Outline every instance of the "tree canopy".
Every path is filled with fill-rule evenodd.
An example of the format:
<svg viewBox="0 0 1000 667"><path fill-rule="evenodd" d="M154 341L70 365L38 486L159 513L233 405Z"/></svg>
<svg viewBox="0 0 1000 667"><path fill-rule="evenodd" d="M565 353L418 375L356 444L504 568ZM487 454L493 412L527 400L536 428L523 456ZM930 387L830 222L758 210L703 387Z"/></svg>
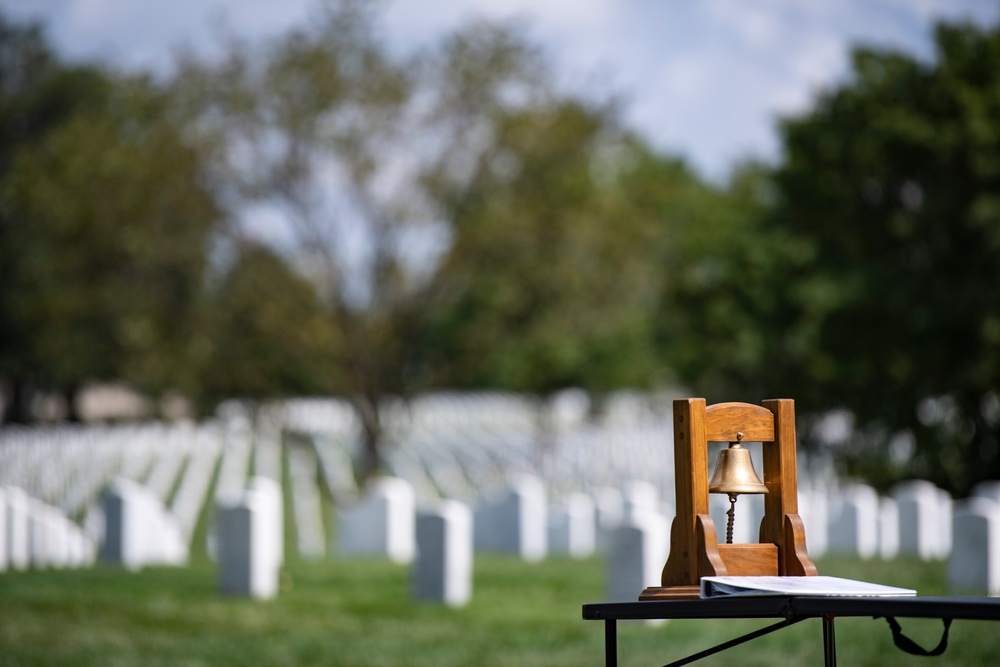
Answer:
<svg viewBox="0 0 1000 667"><path fill-rule="evenodd" d="M361 0L342 0L319 7L307 25L258 43L229 39L218 59L186 54L163 79L60 61L38 28L0 21L0 367L6 419L26 419L33 389L72 394L85 381L118 379L152 394L178 388L206 410L226 396L263 400L309 392L350 396L365 429L362 475L379 469L385 444L379 413L385 399L431 388L503 388L542 396L578 386L593 394L672 382L716 401L795 397L803 442L820 441L808 424L835 409L852 415L857 432L833 447L846 469L883 487L906 476L923 476L959 494L1000 470L1000 28L940 25L931 62L893 51L859 49L850 79L818 96L811 110L781 123L784 155L777 166L743 164L723 188L704 182L681 161L654 149L624 124L623 104L610 93L566 89L540 49L514 24L471 22L419 52L400 54L380 39L377 10Z"/></svg>
<svg viewBox="0 0 1000 667"><path fill-rule="evenodd" d="M184 143L180 128L172 121L161 92L144 78L118 78L94 66L65 66L47 49L39 28L21 28L0 24L0 68L4 93L0 102L0 232L0 260L5 272L0 295L0 372L12 387L7 417L24 420L33 390L65 392L72 412L75 391L87 381L122 380L154 394L181 384L203 270L207 262L208 238L220 212L202 179L199 153Z"/></svg>
<svg viewBox="0 0 1000 667"><path fill-rule="evenodd" d="M929 64L901 53L863 49L855 52L852 80L820 97L812 111L783 125L786 158L774 173L775 206L766 216L767 239L780 239L788 251L772 257L756 304L779 302L762 321L769 338L764 388L795 396L802 410L847 409L853 414L859 434L839 452L852 470L883 486L902 477L919 476L961 493L982 479L1000 476L1000 406L997 392L1000 385L1000 197L1000 31L960 25L940 25L936 32L936 58Z"/></svg>
<svg viewBox="0 0 1000 667"><path fill-rule="evenodd" d="M473 22L420 54L393 55L378 38L375 17L365 3L345 2L327 6L312 24L264 44L234 43L219 63L190 59L182 64L177 90L197 111L197 127L223 148L217 171L236 196L236 211L276 210L287 224L269 239L316 287L341 344L342 390L353 399L365 431L365 475L380 466L382 436L379 409L386 396L404 396L432 386L490 386L542 393L577 384L600 390L633 382L648 384L648 357L626 369L623 360L650 350L643 337L645 315L638 306L651 304L648 266L636 254L654 227L649 218L634 217L618 174L630 148L612 103L592 102L560 89L542 56L515 26Z"/></svg>

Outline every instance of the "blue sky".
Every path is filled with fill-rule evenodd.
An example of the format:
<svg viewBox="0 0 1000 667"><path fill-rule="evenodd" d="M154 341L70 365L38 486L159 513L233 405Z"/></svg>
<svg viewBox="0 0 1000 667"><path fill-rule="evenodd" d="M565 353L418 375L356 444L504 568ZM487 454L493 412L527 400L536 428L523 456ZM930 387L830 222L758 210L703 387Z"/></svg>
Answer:
<svg viewBox="0 0 1000 667"><path fill-rule="evenodd" d="M733 161L747 156L773 161L779 154L775 125L777 117L804 111L818 92L844 79L851 46L858 43L898 48L927 59L932 58L931 31L935 19L966 20L994 26L1000 18L1000 1L988 0L690 0L386 0L384 16L386 37L399 49L415 48L472 17L523 18L534 40L545 46L563 76L580 83L596 81L625 96L628 122L663 149L683 156L705 176L723 178ZM247 36L267 36L305 20L317 0L0 0L0 6L9 17L42 19L59 51L72 58L100 58L124 67L168 68L172 50L183 43L200 49L211 46L214 24L222 20L233 30Z"/></svg>

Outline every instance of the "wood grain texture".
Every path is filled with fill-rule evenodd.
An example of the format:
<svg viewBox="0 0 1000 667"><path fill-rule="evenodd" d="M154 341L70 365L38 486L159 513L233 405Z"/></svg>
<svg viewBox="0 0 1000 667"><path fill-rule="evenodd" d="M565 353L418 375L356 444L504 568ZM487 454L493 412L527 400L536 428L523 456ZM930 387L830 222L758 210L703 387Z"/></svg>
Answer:
<svg viewBox="0 0 1000 667"><path fill-rule="evenodd" d="M735 402L728 402L708 406L705 413L706 436L707 442L737 442L737 432L743 432L742 442L768 442L774 440L774 416L770 410L759 405Z"/></svg>
<svg viewBox="0 0 1000 667"><path fill-rule="evenodd" d="M766 544L718 544L718 552L726 567L727 573L731 576L778 576L780 572L779 565L779 550L777 545L770 543Z"/></svg>
<svg viewBox="0 0 1000 667"><path fill-rule="evenodd" d="M708 515L708 458L704 427L705 399L700 398L674 399L673 406L675 498L676 515L671 527L670 552L662 573L661 579L664 585L690 585L698 582L696 515Z"/></svg>
<svg viewBox="0 0 1000 667"><path fill-rule="evenodd" d="M696 538L698 546L698 565L694 583L698 583L701 576L723 576L728 573L726 565L719 554L719 546L717 540L717 533L714 521L708 513L696 515Z"/></svg>
<svg viewBox="0 0 1000 667"><path fill-rule="evenodd" d="M795 451L796 444L794 402L790 399L772 399L763 401L763 405L773 416L775 438L772 442L763 443L763 453L764 483L768 490L764 497L765 513L759 533L760 542L770 542L776 544L784 544L784 515L797 512L796 456Z"/></svg>
<svg viewBox="0 0 1000 667"><path fill-rule="evenodd" d="M639 596L639 601L656 600L665 600L696 599L700 599L700 585L690 585L686 586L658 587L648 587Z"/></svg>
<svg viewBox="0 0 1000 667"><path fill-rule="evenodd" d="M786 514L785 519L785 537L782 558L783 562L781 574L787 576L816 576L818 571L815 565L807 553L804 524L798 514Z"/></svg>

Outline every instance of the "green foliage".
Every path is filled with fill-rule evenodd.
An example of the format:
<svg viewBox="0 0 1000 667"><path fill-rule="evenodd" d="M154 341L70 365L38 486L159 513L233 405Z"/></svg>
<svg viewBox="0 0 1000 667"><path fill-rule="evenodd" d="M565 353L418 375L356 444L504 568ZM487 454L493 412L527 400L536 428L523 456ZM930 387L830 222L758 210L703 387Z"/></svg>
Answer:
<svg viewBox="0 0 1000 667"><path fill-rule="evenodd" d="M238 248L236 257L207 298L201 327L200 376L193 390L206 409L227 398L269 399L277 396L328 395L336 393L342 381L338 376L337 354L342 343L311 283L291 269L284 259L265 246L246 242Z"/></svg>
<svg viewBox="0 0 1000 667"><path fill-rule="evenodd" d="M175 128L157 118L156 101L139 88L113 96L103 114L77 114L47 134L37 145L19 154L5 180L3 194L8 217L4 240L11 253L6 301L15 329L27 334L16 354L23 364L29 364L53 388L75 387L92 380L122 379L147 390L161 391L183 382L180 371L191 333L207 255L209 233L219 214L212 195L200 184L198 155L183 144Z"/></svg>
<svg viewBox="0 0 1000 667"><path fill-rule="evenodd" d="M1000 31L941 25L936 32L937 60L929 66L901 54L859 50L854 60L854 80L820 99L811 114L785 123L786 162L775 174L779 200L774 223L801 245L801 254L786 272L783 298L793 310L782 349L773 354L787 372L773 376L806 409L849 407L868 436L847 453L883 486L899 476L920 476L962 495L978 480L1000 476L1000 412L995 405L1000 379L1000 305L996 287L1000 282L1000 213L996 194L1000 189ZM888 467L886 441L901 430L911 433L916 443L904 466Z"/></svg>
<svg viewBox="0 0 1000 667"><path fill-rule="evenodd" d="M231 212L235 218L261 207L278 212L285 225L266 242L284 239L283 255L313 282L339 346L309 360L319 368L339 353L341 388L355 400L365 436L363 468L367 475L380 467L381 425L378 405L386 395L407 394L419 319L426 300L425 283L415 277L408 259L408 239L429 223L405 151L425 122L415 111L415 71L411 59L394 59L378 37L372 8L360 2L344 1L323 6L308 25L261 44L232 41L222 61L183 60L174 93L193 113L194 125L208 143L217 146L215 171L221 187L232 195Z"/></svg>
<svg viewBox="0 0 1000 667"><path fill-rule="evenodd" d="M471 23L421 53L401 57L380 40L377 9L359 0L343 0L320 7L307 25L257 45L232 39L220 60L181 59L169 86L58 62L37 28L0 24L0 378L17 394L27 386L71 393L84 381L121 379L152 393L179 387L205 407L228 394L256 398L336 391L352 396L365 429L365 475L379 468L383 435L379 407L384 398L431 388L498 387L543 395L578 385L596 396L618 388L678 383L710 399L796 398L804 443L812 436L808 420L833 408L854 414L859 435L837 452L851 471L883 487L905 476L923 476L960 495L981 479L1000 476L1000 197L1000 37L997 30L942 25L936 33L937 59L928 65L898 53L863 50L855 55L853 79L821 96L811 112L783 124L786 158L775 170L745 164L725 190L705 185L680 162L657 153L624 128L616 101L563 90L540 50L513 24ZM231 264L220 262L219 237L236 244ZM282 221L250 230L244 219Z"/></svg>
<svg viewBox="0 0 1000 667"><path fill-rule="evenodd" d="M104 104L110 84L100 69L85 65L70 65L60 62L47 43L42 29L36 25L23 26L12 23L0 13L0 115L0 174L7 173L17 151L23 146L39 140L52 128L77 112L99 108Z"/></svg>
<svg viewBox="0 0 1000 667"><path fill-rule="evenodd" d="M586 106L572 100L554 102L550 108L508 111L496 124L497 141L478 163L462 196L453 198L447 215L454 223L454 240L440 271L447 293L438 312L430 347L437 356L432 365L441 375L435 380L449 386L495 387L545 394L575 385L597 392L628 386L650 386L656 375L648 332L654 270L647 248L656 237L658 220L636 208L627 195L634 149L618 129L614 109Z"/></svg>
<svg viewBox="0 0 1000 667"><path fill-rule="evenodd" d="M39 27L12 24L0 13L0 191L6 188L17 154L37 144L51 129L75 114L100 107L107 97L109 83L98 69L85 66L70 67L60 63L49 48ZM24 353L24 348L31 342L34 332L23 328L14 312L12 281L17 280L13 269L21 255L14 238L14 226L21 224L10 204L0 192L0 266L4 268L3 279L0 283L0 380L5 380L9 394L2 419L27 420L33 386L43 381L44 367Z"/></svg>
<svg viewBox="0 0 1000 667"><path fill-rule="evenodd" d="M516 26L473 23L412 58L393 55L379 39L375 14L363 3L346 1L327 5L308 26L261 45L233 42L221 62L183 61L174 94L196 113L194 127L218 149L215 172L234 197L234 216L258 206L278 211L286 221L284 252L314 282L340 338L344 391L354 399L365 435L364 475L379 468L382 431L378 407L387 395L406 396L428 387L489 386L546 393L575 384L596 391L653 383L656 365L649 337L650 313L656 302L652 255L642 253L659 232L659 220L633 205L626 185L641 144L621 129L615 104L587 102L558 88L541 55Z"/></svg>
<svg viewBox="0 0 1000 667"><path fill-rule="evenodd" d="M760 220L767 207L767 183L760 167L746 165L726 191L719 191L694 180L671 177L669 164L650 163L648 171L656 179L646 187L669 235L658 251L660 271L659 306L656 315L655 339L665 361L680 382L699 395L710 397L736 397L751 402L761 393L759 377L768 360L769 323L778 315L779 302L770 283L775 267L788 252L776 236L763 230ZM656 182L672 185L656 191Z"/></svg>

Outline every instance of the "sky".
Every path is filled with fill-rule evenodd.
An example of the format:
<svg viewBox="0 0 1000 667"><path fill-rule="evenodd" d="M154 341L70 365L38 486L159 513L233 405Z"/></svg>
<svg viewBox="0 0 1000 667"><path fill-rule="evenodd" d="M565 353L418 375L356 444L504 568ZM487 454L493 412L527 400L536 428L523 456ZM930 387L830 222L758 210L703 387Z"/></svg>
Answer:
<svg viewBox="0 0 1000 667"><path fill-rule="evenodd" d="M991 26L1000 21L1000 0L480 0L385 0L383 16L385 38L402 51L416 48L473 18L522 20L532 40L544 47L559 73L578 85L598 85L623 97L627 122L662 150L681 156L705 177L722 180L737 160L753 158L772 162L780 158L777 119L806 111L819 92L846 80L851 48L859 44L903 50L922 59L933 59L932 29L935 20L963 20ZM59 53L74 59L100 59L125 68L169 69L174 51L181 45L210 50L219 23L248 38L265 38L307 21L317 0L0 0L0 6L9 18L42 20Z"/></svg>

